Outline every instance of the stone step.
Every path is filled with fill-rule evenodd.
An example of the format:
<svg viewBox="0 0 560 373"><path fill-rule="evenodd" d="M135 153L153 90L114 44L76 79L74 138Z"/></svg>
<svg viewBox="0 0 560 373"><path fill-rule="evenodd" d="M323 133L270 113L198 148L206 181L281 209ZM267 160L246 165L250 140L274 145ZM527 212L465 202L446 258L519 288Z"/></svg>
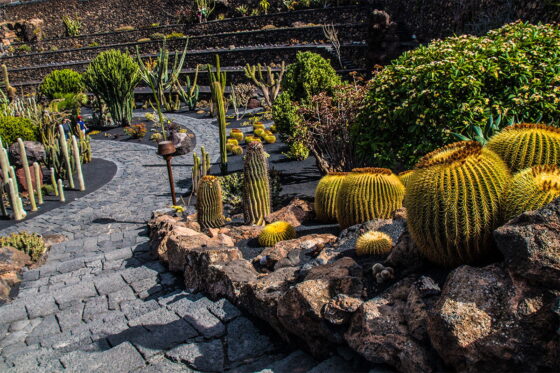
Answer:
<svg viewBox="0 0 560 373"><path fill-rule="evenodd" d="M100 373L104 372L111 373L127 373L145 367L146 363L142 356L134 346L130 342L126 342L106 351L94 353L79 351L74 351L62 356L60 360L67 372L95 372Z"/></svg>

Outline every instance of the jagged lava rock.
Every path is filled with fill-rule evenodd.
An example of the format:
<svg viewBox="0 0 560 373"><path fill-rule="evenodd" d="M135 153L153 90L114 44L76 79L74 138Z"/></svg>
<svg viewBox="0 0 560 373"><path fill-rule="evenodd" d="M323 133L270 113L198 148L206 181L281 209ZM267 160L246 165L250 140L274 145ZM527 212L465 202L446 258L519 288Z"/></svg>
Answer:
<svg viewBox="0 0 560 373"><path fill-rule="evenodd" d="M35 162L40 164L44 162L46 158L46 153L45 148L40 142L34 141L24 141L24 145L26 152L29 165L31 165ZM9 150L10 160L11 164L17 167L23 167L19 146L17 142L9 146Z"/></svg>
<svg viewBox="0 0 560 373"><path fill-rule="evenodd" d="M290 223L293 227L297 227L301 225L306 222L311 221L315 216L312 203L296 198L290 202L288 206L281 208L281 209L266 216L265 221L268 223L272 223L278 221L284 221Z"/></svg>

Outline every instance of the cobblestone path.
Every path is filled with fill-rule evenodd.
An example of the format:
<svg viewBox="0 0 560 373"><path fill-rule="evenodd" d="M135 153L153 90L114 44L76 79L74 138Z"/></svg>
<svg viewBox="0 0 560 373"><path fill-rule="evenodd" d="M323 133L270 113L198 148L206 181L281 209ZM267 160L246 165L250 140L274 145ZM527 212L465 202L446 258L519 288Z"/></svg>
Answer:
<svg viewBox="0 0 560 373"><path fill-rule="evenodd" d="M118 164L117 174L111 182L92 193L59 208L5 230L1 234L24 230L45 234L62 232L70 240L52 247L45 264L38 268L24 272L19 294L13 302L0 307L0 372L142 372L217 371L250 372L264 370L268 372L325 372L345 371L346 363L338 356L320 364L301 351L291 352L271 339L271 334L259 328L227 300L212 301L199 294L192 294L184 290L181 279L166 270L150 252L144 224L153 210L169 204L167 177L163 161L155 153L155 149L144 145L109 141L94 141L94 155ZM207 121L176 116L178 120L196 133L199 146L204 144L216 160L217 130ZM188 156L175 160L177 180L189 177L190 160Z"/></svg>

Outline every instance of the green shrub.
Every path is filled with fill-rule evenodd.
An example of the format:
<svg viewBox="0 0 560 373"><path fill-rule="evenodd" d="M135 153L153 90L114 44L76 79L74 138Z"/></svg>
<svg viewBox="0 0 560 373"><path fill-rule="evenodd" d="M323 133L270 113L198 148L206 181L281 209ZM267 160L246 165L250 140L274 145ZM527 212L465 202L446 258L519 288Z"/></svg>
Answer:
<svg viewBox="0 0 560 373"><path fill-rule="evenodd" d="M483 37L459 36L436 41L404 54L374 77L372 87L366 100L366 107L352 134L358 139L358 153L368 155L379 166L392 167L399 166L410 167L423 155L454 140L452 133L466 134L472 126L483 126L489 116L511 116L528 121L533 121L542 116L542 122L557 122L560 118L560 83L558 79L558 67L560 63L560 28L556 25L533 25L517 22L492 31Z"/></svg>
<svg viewBox="0 0 560 373"><path fill-rule="evenodd" d="M29 255L33 261L37 261L47 250L45 242L41 236L34 233L21 232L19 233L15 233L8 236L0 237L0 246L5 247L11 247L15 249L23 252Z"/></svg>
<svg viewBox="0 0 560 373"><path fill-rule="evenodd" d="M331 94L336 86L341 84L340 78L330 64L330 62L321 56L311 52L298 52L295 62L287 67L282 83L283 92L276 100L273 107L273 118L277 129L283 139L289 146L289 151L284 154L290 158L302 160L308 157L309 151L300 139L304 135L297 131L297 125L302 119L298 112L298 104L303 105L308 104L313 95L323 92Z"/></svg>
<svg viewBox="0 0 560 373"><path fill-rule="evenodd" d="M22 138L25 141L37 141L37 129L29 119L20 117L8 116L0 116L0 137L4 145L10 145L16 142L18 138Z"/></svg>
<svg viewBox="0 0 560 373"><path fill-rule="evenodd" d="M17 50L21 52L26 52L28 53L32 51L32 47L31 46L26 44L23 44L19 46L18 45Z"/></svg>
<svg viewBox="0 0 560 373"><path fill-rule="evenodd" d="M50 99L54 98L56 94L76 94L84 91L84 84L82 74L70 69L64 69L60 70L54 70L45 77L39 88L39 89L42 94Z"/></svg>
<svg viewBox="0 0 560 373"><path fill-rule="evenodd" d="M87 88L98 98L106 104L113 120L115 124L125 126L129 124L132 118L132 114L134 93L134 89L141 79L139 67L131 56L118 50L110 50L101 53L91 62L84 74L84 82Z"/></svg>

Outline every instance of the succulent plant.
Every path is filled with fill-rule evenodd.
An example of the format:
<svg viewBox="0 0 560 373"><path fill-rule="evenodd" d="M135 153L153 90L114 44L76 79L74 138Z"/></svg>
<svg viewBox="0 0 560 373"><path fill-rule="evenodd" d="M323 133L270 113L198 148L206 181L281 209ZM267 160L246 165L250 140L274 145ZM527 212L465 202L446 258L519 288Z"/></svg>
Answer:
<svg viewBox="0 0 560 373"><path fill-rule="evenodd" d="M230 136L235 139L239 142L243 141L244 137L244 135L242 131L238 129L232 129L230 133Z"/></svg>
<svg viewBox="0 0 560 373"><path fill-rule="evenodd" d="M405 187L405 188L408 187L410 181L413 175L414 171L415 170L408 170L398 174L398 176L401 181Z"/></svg>
<svg viewBox="0 0 560 373"><path fill-rule="evenodd" d="M265 134L265 130L261 128L258 128L254 130L254 135L259 137L263 137Z"/></svg>
<svg viewBox="0 0 560 373"><path fill-rule="evenodd" d="M359 168L353 170L342 181L337 198L337 219L340 226L344 228L371 220L377 218L387 218L391 217L392 213L402 207L402 202L405 194L405 190L404 186L399 179L391 170L382 168Z"/></svg>
<svg viewBox="0 0 560 373"><path fill-rule="evenodd" d="M513 173L536 165L560 164L560 129L558 128L541 124L528 124L524 123L507 127L502 131L491 138L488 142L487 147L496 153L505 160Z"/></svg>
<svg viewBox="0 0 560 373"><path fill-rule="evenodd" d="M503 221L500 217L500 209L505 190L511 179L507 165L497 154L474 141L464 141L448 145L424 156L417 165L409 187L406 192L406 201L409 230L415 242L424 256L433 262L448 267L479 262L494 254L492 231Z"/></svg>
<svg viewBox="0 0 560 373"><path fill-rule="evenodd" d="M363 234L357 239L355 248L357 256L368 255L380 255L387 254L392 250L393 242L390 236L384 233L377 231L370 231Z"/></svg>
<svg viewBox="0 0 560 373"><path fill-rule="evenodd" d="M317 220L324 223L335 222L337 221L337 199L339 190L343 180L348 174L347 172L332 172L320 179L315 191L315 195L314 208Z"/></svg>
<svg viewBox="0 0 560 373"><path fill-rule="evenodd" d="M267 143L272 144L276 142L276 136L272 135L268 135L264 136L264 139Z"/></svg>
<svg viewBox="0 0 560 373"><path fill-rule="evenodd" d="M223 213L222 192L220 183L217 177L208 175L201 178L198 185L197 198L197 218L200 225L203 229L220 227L224 225L225 221Z"/></svg>
<svg viewBox="0 0 560 373"><path fill-rule="evenodd" d="M41 236L37 234L33 233L23 232L15 233L8 236L4 236L0 237L0 244L2 247L7 246L12 247L29 255L33 261L36 261L46 252L47 248L45 242Z"/></svg>
<svg viewBox="0 0 560 373"><path fill-rule="evenodd" d="M278 221L273 223L266 225L261 232L258 237L258 241L260 246L269 247L273 246L279 242L296 238L296 231L292 225L284 221Z"/></svg>
<svg viewBox="0 0 560 373"><path fill-rule="evenodd" d="M244 161L244 184L243 201L244 219L246 224L264 225L264 218L271 213L271 192L268 171L268 163L266 154L261 143L254 141L247 145L246 153Z"/></svg>
<svg viewBox="0 0 560 373"><path fill-rule="evenodd" d="M237 139L233 138L228 138L227 141L227 143L234 145L239 145L239 143Z"/></svg>
<svg viewBox="0 0 560 373"><path fill-rule="evenodd" d="M560 196L560 168L555 165L546 165L542 166L535 166L521 171L514 175L511 184L508 188L505 195L503 206L505 220L509 220L517 216L526 211L530 211L538 209L544 206Z"/></svg>
<svg viewBox="0 0 560 373"><path fill-rule="evenodd" d="M234 155L242 155L243 153L243 148L241 146L237 145L235 146L233 146L231 150Z"/></svg>

